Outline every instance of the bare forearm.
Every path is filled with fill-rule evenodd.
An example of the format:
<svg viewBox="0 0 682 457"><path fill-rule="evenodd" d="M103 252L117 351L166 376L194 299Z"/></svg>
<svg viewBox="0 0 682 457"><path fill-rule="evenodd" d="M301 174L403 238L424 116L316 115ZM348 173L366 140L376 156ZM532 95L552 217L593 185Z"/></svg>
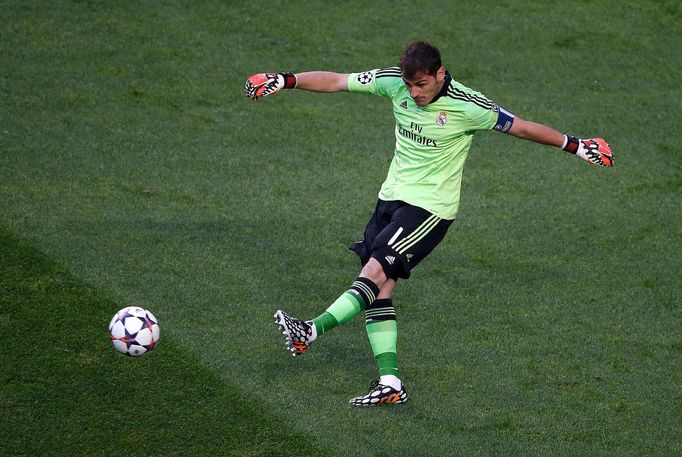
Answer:
<svg viewBox="0 0 682 457"><path fill-rule="evenodd" d="M324 71L313 71L309 72L297 73L296 76L297 83L295 88L299 89L317 92L333 92L348 91L348 86L347 81L348 75L339 73Z"/></svg>
<svg viewBox="0 0 682 457"><path fill-rule="evenodd" d="M532 141L538 143L560 147L564 144L565 136L561 133L553 128L540 124L522 119L517 117L508 133L516 137Z"/></svg>

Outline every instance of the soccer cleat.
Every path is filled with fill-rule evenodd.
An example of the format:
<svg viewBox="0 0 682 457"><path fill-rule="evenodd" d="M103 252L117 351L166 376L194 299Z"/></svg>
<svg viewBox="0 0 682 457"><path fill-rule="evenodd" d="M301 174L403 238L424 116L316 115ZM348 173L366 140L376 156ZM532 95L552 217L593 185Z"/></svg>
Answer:
<svg viewBox="0 0 682 457"><path fill-rule="evenodd" d="M314 341L315 337L313 325L311 321L305 322L290 316L284 311L278 310L274 315L276 323L286 338L286 348L291 351L293 356L301 355L308 350L310 344Z"/></svg>
<svg viewBox="0 0 682 457"><path fill-rule="evenodd" d="M349 402L351 406L374 406L380 404L399 404L407 402L408 396L403 385L399 391L389 386L385 385L379 383L379 380L376 380L371 383L368 395L351 398Z"/></svg>

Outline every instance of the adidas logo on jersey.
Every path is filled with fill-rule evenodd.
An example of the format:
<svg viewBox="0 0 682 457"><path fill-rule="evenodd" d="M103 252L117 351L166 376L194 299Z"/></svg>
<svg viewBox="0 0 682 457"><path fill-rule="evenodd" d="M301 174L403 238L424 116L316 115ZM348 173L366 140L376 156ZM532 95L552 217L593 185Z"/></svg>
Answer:
<svg viewBox="0 0 682 457"><path fill-rule="evenodd" d="M403 101L400 105L402 108L407 109L408 103L407 105L407 101Z"/></svg>
<svg viewBox="0 0 682 457"><path fill-rule="evenodd" d="M385 259L389 264L389 265L393 265L395 262L395 257L393 256L386 256Z"/></svg>

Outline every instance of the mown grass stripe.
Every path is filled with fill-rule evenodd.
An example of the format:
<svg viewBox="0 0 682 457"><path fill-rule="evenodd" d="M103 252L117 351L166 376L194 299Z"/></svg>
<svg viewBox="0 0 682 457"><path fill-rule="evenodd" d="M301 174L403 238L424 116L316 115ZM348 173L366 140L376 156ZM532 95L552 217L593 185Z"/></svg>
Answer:
<svg viewBox="0 0 682 457"><path fill-rule="evenodd" d="M204 366L196 356L180 347L165 333L156 351L142 358L127 358L115 352L107 339L106 328L110 316L123 305L77 279L56 263L0 226L0 411L0 455L118 455L122 454L173 455L277 456L324 455L303 436L294 432L261 405L257 397L248 395Z"/></svg>

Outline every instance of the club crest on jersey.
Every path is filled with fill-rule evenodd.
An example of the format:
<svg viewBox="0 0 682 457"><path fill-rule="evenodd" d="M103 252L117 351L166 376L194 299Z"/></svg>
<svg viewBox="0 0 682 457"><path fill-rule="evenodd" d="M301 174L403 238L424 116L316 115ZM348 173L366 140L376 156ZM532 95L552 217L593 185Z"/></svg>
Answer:
<svg viewBox="0 0 682 457"><path fill-rule="evenodd" d="M447 116L447 112L440 112L439 116L436 118L436 122L438 126L442 127L445 126L448 120Z"/></svg>

